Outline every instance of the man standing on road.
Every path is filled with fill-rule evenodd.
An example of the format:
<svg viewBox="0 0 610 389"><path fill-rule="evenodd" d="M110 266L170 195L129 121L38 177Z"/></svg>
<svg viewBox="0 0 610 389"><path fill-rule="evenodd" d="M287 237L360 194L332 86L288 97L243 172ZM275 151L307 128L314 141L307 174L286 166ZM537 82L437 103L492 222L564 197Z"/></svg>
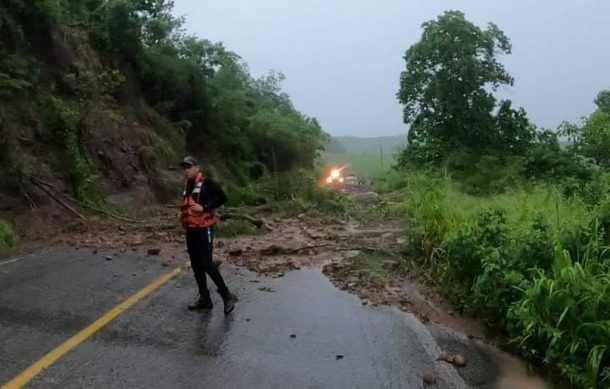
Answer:
<svg viewBox="0 0 610 389"><path fill-rule="evenodd" d="M187 308L191 310L211 310L213 306L207 284L206 273L213 280L224 303L224 313L228 314L234 310L235 297L229 291L218 269L213 262L213 238L216 221L214 210L226 202L226 195L217 183L205 177L199 169L195 158L187 155L180 164L184 171L185 182L180 217L180 221L186 229L186 241L192 269L199 289L200 296L198 301Z"/></svg>

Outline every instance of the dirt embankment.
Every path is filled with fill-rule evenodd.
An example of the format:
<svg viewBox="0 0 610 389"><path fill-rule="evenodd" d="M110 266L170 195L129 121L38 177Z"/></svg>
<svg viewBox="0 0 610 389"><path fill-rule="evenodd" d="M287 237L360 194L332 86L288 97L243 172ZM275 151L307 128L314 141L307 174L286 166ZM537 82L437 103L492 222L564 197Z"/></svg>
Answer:
<svg viewBox="0 0 610 389"><path fill-rule="evenodd" d="M39 219L43 223L64 224L72 218L65 213L63 207L34 181L50 184L54 192L74 196L85 186L92 188L80 197L97 197L111 206L126 208L152 205L158 200L167 201L180 191L180 173L171 170L170 162L183 152L183 139L180 129L148 106L139 92L136 81L103 65L98 53L93 49L87 31L79 26L58 25L42 27L39 34L28 38L30 42L26 55L40 65L40 72L35 89L31 88L27 95L18 99L3 100L0 106L0 218L11 221L21 236L37 235L28 219Z"/></svg>

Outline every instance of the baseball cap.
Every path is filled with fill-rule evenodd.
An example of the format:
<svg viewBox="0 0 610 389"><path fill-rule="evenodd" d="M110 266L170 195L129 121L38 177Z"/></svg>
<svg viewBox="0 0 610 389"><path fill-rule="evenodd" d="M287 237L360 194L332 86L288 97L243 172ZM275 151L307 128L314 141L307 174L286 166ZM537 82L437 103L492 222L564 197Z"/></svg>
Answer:
<svg viewBox="0 0 610 389"><path fill-rule="evenodd" d="M180 164L181 167L193 166L197 165L197 162L195 158L191 156L185 156Z"/></svg>

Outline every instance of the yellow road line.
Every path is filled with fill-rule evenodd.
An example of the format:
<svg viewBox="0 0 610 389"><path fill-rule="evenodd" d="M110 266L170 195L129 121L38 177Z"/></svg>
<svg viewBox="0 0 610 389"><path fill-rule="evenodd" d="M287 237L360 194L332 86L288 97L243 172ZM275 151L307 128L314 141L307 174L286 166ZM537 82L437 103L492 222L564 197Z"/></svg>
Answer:
<svg viewBox="0 0 610 389"><path fill-rule="evenodd" d="M0 389L20 389L42 371L50 366L63 356L109 323L135 304L169 281L181 272L181 268L177 268L163 275L103 315L95 321L72 337L44 356L9 382L3 385Z"/></svg>

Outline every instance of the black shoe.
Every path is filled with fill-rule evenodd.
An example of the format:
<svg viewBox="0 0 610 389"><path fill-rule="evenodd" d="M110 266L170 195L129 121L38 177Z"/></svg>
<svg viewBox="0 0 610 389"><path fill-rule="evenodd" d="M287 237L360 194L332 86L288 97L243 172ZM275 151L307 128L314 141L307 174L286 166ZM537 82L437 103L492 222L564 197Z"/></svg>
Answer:
<svg viewBox="0 0 610 389"><path fill-rule="evenodd" d="M237 297L231 293L227 291L221 295L224 305L224 314L227 315L231 313L235 308L235 302L237 301Z"/></svg>
<svg viewBox="0 0 610 389"><path fill-rule="evenodd" d="M213 304L211 299L209 296L206 298L200 298L197 302L193 304L188 306L189 311L190 310L209 310L213 309Z"/></svg>

